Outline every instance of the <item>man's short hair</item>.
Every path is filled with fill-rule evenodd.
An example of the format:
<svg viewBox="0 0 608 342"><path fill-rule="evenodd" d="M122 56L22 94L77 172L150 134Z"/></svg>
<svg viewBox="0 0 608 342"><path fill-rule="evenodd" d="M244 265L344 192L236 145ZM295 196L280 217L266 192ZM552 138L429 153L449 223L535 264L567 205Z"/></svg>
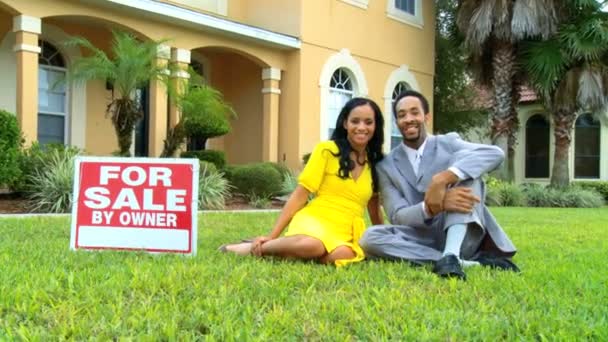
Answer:
<svg viewBox="0 0 608 342"><path fill-rule="evenodd" d="M399 101L405 97L410 96L416 97L420 100L424 114L428 114L429 112L429 104L426 98L420 93L414 90L407 90L403 92L399 94L398 94L393 103L393 114L395 118L397 115L397 105Z"/></svg>

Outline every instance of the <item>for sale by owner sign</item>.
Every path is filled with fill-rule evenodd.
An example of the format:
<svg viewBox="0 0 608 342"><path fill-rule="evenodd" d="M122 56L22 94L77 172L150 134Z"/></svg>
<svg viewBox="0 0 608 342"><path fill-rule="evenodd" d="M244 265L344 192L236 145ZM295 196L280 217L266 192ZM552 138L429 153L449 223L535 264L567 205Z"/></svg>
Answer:
<svg viewBox="0 0 608 342"><path fill-rule="evenodd" d="M192 255L196 254L197 233L197 213L199 161L194 159L171 159L80 157L75 161L74 194L74 203L72 213L71 249L100 249L143 250L151 252L172 252Z"/></svg>

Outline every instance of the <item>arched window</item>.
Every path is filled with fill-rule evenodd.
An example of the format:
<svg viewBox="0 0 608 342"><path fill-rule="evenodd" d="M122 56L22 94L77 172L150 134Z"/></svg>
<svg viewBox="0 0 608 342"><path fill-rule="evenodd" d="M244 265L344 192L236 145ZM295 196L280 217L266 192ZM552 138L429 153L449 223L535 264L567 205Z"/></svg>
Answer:
<svg viewBox="0 0 608 342"><path fill-rule="evenodd" d="M526 141L525 152L525 178L549 178L550 144L550 125L543 115L537 114L528 119L526 123L525 137Z"/></svg>
<svg viewBox="0 0 608 342"><path fill-rule="evenodd" d="M330 81L329 96L327 116L324 120L327 120L328 134L327 138L331 137L332 134L335 129L335 123L344 104L354 97L354 87L351 75L346 68L338 68L333 74Z"/></svg>
<svg viewBox="0 0 608 342"><path fill-rule="evenodd" d="M575 124L575 147L574 178L587 178L596 179L600 177L600 122L590 114L583 114L578 117Z"/></svg>
<svg viewBox="0 0 608 342"><path fill-rule="evenodd" d="M394 120L394 115L392 112L392 107L397 96L403 92L407 90L412 89L408 83L402 81L402 82L397 83L392 93L391 100L391 112L384 115L390 115L393 120L389 120L392 122L391 127L391 135L390 148L392 149L398 145L403 141L402 135L400 131L397 126L396 120Z"/></svg>
<svg viewBox="0 0 608 342"><path fill-rule="evenodd" d="M54 143L67 144L67 93L65 84L62 80L65 78L66 70L66 64L64 58L55 46L45 41L39 41L39 46L42 48L39 57L38 98L38 143L43 144Z"/></svg>

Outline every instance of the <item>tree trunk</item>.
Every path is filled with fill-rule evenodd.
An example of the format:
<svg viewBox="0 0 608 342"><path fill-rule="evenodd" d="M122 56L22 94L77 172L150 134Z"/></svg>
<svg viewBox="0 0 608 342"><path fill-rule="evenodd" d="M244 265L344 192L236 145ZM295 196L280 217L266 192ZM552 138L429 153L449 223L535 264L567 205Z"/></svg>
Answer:
<svg viewBox="0 0 608 342"><path fill-rule="evenodd" d="M494 90L494 106L491 135L493 143L501 148L505 155L505 160L499 167L497 171L497 177L503 180L511 180L513 175L508 169L512 166L510 160L513 156L509 151L509 139L513 131L512 107L514 106L512 100L512 94L515 58L514 47L512 43L506 41L494 40L494 52L492 57L493 69L492 86Z"/></svg>
<svg viewBox="0 0 608 342"><path fill-rule="evenodd" d="M572 132L576 115L573 113L569 113L559 110L553 115L554 123L555 150L552 173L551 176L551 186L556 187L568 187L570 179L569 174L569 150L572 139Z"/></svg>
<svg viewBox="0 0 608 342"><path fill-rule="evenodd" d="M143 112L137 103L133 100L129 98L120 98L112 101L107 107L106 112L111 115L111 120L115 130L119 149L119 155L127 157L131 155L130 150L132 144L134 128L139 119L143 117Z"/></svg>

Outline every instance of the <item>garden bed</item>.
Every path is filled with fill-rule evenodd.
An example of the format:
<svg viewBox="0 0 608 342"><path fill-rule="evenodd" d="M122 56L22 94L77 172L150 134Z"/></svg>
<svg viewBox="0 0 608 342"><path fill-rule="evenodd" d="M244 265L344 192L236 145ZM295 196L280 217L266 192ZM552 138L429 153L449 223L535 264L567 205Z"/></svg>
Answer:
<svg viewBox="0 0 608 342"><path fill-rule="evenodd" d="M18 195L5 193L0 193L0 214L16 214L29 213L26 200ZM258 209L260 208L255 208L251 205L244 196L235 195L227 200L224 210L249 210ZM283 201L275 199L271 201L269 207L265 209L281 209L284 203Z"/></svg>

